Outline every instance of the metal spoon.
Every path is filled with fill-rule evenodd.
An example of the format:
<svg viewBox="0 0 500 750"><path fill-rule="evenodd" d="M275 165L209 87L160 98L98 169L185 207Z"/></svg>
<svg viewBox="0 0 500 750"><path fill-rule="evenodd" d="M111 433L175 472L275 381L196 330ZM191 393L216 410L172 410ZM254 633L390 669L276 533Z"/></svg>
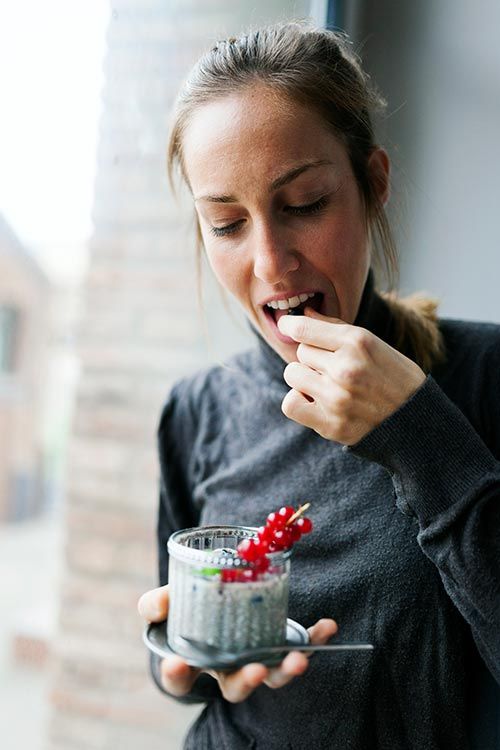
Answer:
<svg viewBox="0 0 500 750"><path fill-rule="evenodd" d="M178 639L183 642L203 656L209 658L213 658L225 662L229 662L236 659L241 660L246 660L251 657L256 657L260 655L267 657L271 654L277 654L286 653L292 651L310 652L323 651L370 651L374 650L373 644L367 643L346 643L319 645L305 644L286 644L278 646L262 647L247 649L237 652L222 649L202 641L178 635Z"/></svg>

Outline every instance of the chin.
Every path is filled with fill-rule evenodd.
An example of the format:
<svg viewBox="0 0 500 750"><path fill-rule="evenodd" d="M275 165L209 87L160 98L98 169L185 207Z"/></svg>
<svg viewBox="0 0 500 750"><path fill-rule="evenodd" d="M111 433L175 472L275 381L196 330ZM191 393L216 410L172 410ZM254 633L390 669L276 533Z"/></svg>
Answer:
<svg viewBox="0 0 500 750"><path fill-rule="evenodd" d="M275 341L271 341L269 337L264 337L267 342L282 359L287 363L298 361L297 354L297 349L298 343L294 341L291 343L286 343L274 340Z"/></svg>
<svg viewBox="0 0 500 750"><path fill-rule="evenodd" d="M278 354L281 356L285 363L289 364L289 363L298 361L297 354L297 343L294 347L290 346L288 347L289 351L286 352L282 351L278 351Z"/></svg>

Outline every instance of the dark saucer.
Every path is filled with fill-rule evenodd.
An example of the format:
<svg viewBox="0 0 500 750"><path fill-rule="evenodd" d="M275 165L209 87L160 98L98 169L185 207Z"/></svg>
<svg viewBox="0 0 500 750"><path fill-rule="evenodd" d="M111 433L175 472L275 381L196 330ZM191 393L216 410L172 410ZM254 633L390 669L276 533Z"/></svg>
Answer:
<svg viewBox="0 0 500 750"><path fill-rule="evenodd" d="M165 657L174 654L181 656L190 666L206 669L227 670L234 670L256 660L249 657L245 658L237 657L230 660L213 658L213 655L207 656L200 653L199 649L192 648L186 644L174 651L167 642L167 625L166 620L158 623L150 623L143 632L143 640L146 646L154 653L161 657ZM286 629L286 645L299 647L309 643L309 636L307 631L301 624L287 618ZM266 656L265 651L259 657L258 661L268 666L278 665L286 654L271 652Z"/></svg>

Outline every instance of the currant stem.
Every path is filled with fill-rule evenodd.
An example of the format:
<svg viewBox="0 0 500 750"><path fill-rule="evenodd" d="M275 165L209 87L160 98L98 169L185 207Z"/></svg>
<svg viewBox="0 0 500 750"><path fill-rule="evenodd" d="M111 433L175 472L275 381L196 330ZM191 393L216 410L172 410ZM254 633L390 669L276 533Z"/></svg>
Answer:
<svg viewBox="0 0 500 750"><path fill-rule="evenodd" d="M298 518L310 507L311 503L308 502L303 505L299 506L298 510L289 518L285 525L286 526L290 525Z"/></svg>

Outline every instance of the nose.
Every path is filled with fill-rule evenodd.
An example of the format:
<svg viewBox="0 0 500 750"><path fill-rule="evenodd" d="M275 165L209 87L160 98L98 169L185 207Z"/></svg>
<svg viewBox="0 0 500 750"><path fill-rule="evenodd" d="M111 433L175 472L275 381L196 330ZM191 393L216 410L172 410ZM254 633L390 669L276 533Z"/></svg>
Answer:
<svg viewBox="0 0 500 750"><path fill-rule="evenodd" d="M254 244L254 275L261 280L269 284L276 284L283 280L288 273L295 271L299 268L300 262L297 254L291 247L289 235L278 227L274 227L270 222L263 223L255 227L253 240Z"/></svg>

